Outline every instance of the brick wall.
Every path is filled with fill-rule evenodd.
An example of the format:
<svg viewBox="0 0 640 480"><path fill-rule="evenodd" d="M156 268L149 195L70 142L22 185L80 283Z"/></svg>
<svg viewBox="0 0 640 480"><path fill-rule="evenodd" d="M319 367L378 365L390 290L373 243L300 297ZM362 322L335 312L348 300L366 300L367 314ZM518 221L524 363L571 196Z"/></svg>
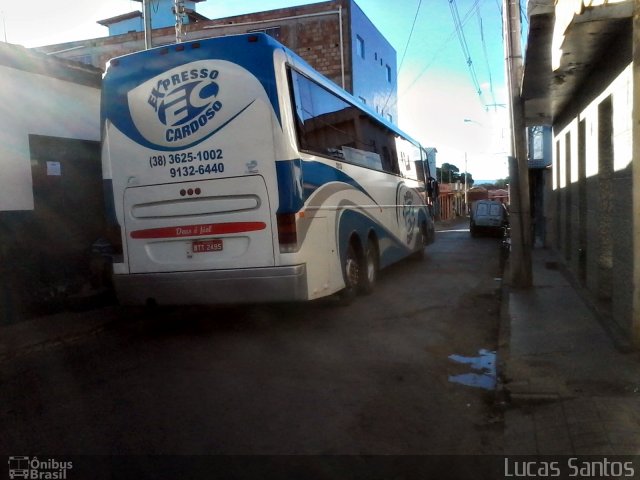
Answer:
<svg viewBox="0 0 640 480"><path fill-rule="evenodd" d="M300 56L315 69L342 87L342 69L340 43L340 30L339 15L335 12L342 6L342 28L344 49L345 87L348 91L352 91L350 60L349 19L349 2L345 0L334 0L315 4L255 13L189 24L185 26L185 40L194 40L211 37L246 33L252 30L280 27L280 35L277 39ZM69 50L59 55L68 58L79 58L90 55L95 66L104 69L109 59L144 49L144 32L134 32L123 35L42 47L41 51L48 52ZM170 27L153 30L153 45L161 45L175 42L175 29Z"/></svg>

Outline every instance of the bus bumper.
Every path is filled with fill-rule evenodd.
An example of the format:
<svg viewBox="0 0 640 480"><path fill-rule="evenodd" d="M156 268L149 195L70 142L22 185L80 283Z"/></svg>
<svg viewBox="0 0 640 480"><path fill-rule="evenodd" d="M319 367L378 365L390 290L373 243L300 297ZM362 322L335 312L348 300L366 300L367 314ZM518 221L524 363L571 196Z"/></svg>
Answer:
<svg viewBox="0 0 640 480"><path fill-rule="evenodd" d="M303 264L294 266L183 272L131 274L117 274L113 276L114 285L119 303L123 305L143 305L153 301L159 305L200 305L279 302L308 300L306 268Z"/></svg>

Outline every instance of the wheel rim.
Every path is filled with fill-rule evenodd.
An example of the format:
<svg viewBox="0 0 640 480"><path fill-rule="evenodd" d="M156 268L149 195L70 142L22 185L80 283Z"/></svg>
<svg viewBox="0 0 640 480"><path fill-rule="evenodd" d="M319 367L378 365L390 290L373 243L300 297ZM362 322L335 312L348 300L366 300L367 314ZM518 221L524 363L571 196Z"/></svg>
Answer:
<svg viewBox="0 0 640 480"><path fill-rule="evenodd" d="M345 264L345 268L346 278L348 283L347 287L354 287L358 285L359 279L359 267L357 259L353 250L349 248Z"/></svg>
<svg viewBox="0 0 640 480"><path fill-rule="evenodd" d="M367 276L369 283L373 283L376 278L376 265L375 252L373 249L369 249L367 253Z"/></svg>

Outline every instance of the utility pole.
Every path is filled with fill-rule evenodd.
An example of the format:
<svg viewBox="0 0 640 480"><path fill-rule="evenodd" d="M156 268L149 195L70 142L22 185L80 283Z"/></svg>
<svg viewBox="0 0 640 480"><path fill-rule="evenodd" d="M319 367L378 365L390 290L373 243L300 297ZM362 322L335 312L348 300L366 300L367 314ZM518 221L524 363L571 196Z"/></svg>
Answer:
<svg viewBox="0 0 640 480"><path fill-rule="evenodd" d="M185 13L185 9L184 0L174 0L173 12L175 16L175 25L176 39L176 43L182 43L184 34L183 29L184 22L183 17Z"/></svg>
<svg viewBox="0 0 640 480"><path fill-rule="evenodd" d="M510 217L512 241L511 246L510 271L509 279L512 286L518 288L530 288L532 283L530 209L528 170L525 133L524 108L520 90L523 67L523 60L521 42L520 6L518 0L503 0L504 40L506 71L509 93L509 106L511 122L512 141L510 145L509 168L512 198Z"/></svg>
<svg viewBox="0 0 640 480"><path fill-rule="evenodd" d="M150 0L142 0L143 10L144 27L145 49L149 49L152 48L152 30L151 17Z"/></svg>
<svg viewBox="0 0 640 480"><path fill-rule="evenodd" d="M468 207L468 194L467 175L468 177L467 168L467 153L465 150L465 163L464 184L464 206L465 214L467 214L469 210Z"/></svg>

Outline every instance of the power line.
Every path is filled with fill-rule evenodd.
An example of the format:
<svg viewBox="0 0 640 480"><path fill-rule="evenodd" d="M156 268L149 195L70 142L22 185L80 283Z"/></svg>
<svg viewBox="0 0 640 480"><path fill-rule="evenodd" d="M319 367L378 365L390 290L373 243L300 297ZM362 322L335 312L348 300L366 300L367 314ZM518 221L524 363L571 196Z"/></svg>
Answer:
<svg viewBox="0 0 640 480"><path fill-rule="evenodd" d="M489 88L493 105L495 105L496 101L494 92L493 87L493 83L491 69L484 33L482 17L480 11L480 6L476 10L476 11L479 22L479 26L482 46L488 74L489 84Z"/></svg>
<svg viewBox="0 0 640 480"><path fill-rule="evenodd" d="M422 0L419 0L418 6L414 17L412 25L404 50L403 54L401 58L400 64L397 70L395 82L397 86L397 78L398 78L403 65L404 61L412 36L422 3ZM393 89L390 89L389 93L381 110L383 113L385 109L393 92Z"/></svg>
<svg viewBox="0 0 640 480"><path fill-rule="evenodd" d="M398 97L391 106L395 106L398 102L399 97L409 91L427 71L435 62L438 57L445 49L449 43L454 37L456 33L455 29L440 45L429 62L427 64L406 88L402 92L398 94ZM462 21L462 25L465 25L468 21L478 5L481 0L475 0L473 5L465 15Z"/></svg>
<svg viewBox="0 0 640 480"><path fill-rule="evenodd" d="M482 96L482 90L479 83L466 38L464 32L463 26L458 11L456 0L449 0L449 4L455 28L467 65L473 84L479 96Z"/></svg>
<svg viewBox="0 0 640 480"><path fill-rule="evenodd" d="M522 0L521 0L519 5L520 9L521 28L521 32L525 27L524 26L525 22L528 26L528 20L526 12L527 12L526 3L524 7L523 8L523 4Z"/></svg>
<svg viewBox="0 0 640 480"><path fill-rule="evenodd" d="M401 60L400 65L398 68L398 74L402 68L404 61L412 36L422 3L422 0L419 0L419 3L415 14L410 32L407 40L403 54Z"/></svg>

